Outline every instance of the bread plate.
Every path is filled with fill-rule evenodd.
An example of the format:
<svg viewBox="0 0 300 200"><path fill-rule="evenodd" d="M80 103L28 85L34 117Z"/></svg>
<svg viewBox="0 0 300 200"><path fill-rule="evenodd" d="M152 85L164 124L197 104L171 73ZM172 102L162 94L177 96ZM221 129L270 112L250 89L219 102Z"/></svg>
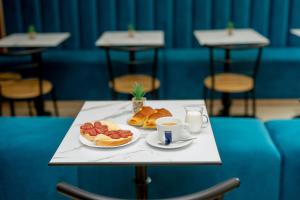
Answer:
<svg viewBox="0 0 300 200"><path fill-rule="evenodd" d="M121 145L115 146L99 146L94 143L94 142L87 139L80 134L79 137L79 141L83 144L87 146L96 148L107 149L117 148L132 144L133 143L137 141L140 135L139 131L135 128L131 126L123 124L118 124L118 127L123 130L129 130L131 131L133 135L132 136L132 140L127 143Z"/></svg>

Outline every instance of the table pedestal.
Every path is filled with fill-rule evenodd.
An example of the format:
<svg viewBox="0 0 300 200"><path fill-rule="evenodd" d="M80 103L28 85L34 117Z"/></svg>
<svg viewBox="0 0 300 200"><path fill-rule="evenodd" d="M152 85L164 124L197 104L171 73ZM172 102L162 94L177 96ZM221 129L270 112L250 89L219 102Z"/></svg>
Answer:
<svg viewBox="0 0 300 200"><path fill-rule="evenodd" d="M141 200L147 199L148 193L147 188L148 190L147 185L151 182L151 178L147 176L147 167L145 166L136 166L135 169L135 174L136 192L136 197L138 200L142 199Z"/></svg>

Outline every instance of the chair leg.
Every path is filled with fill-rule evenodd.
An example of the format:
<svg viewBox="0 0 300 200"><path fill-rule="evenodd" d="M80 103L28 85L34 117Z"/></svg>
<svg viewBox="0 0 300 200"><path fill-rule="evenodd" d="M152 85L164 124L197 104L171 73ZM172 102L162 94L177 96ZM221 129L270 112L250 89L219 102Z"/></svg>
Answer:
<svg viewBox="0 0 300 200"><path fill-rule="evenodd" d="M203 90L203 99L207 105L207 93L208 91L206 87L204 85Z"/></svg>
<svg viewBox="0 0 300 200"><path fill-rule="evenodd" d="M115 89L111 89L112 100L117 100L117 93L113 90Z"/></svg>
<svg viewBox="0 0 300 200"><path fill-rule="evenodd" d="M214 105L213 107L214 101L213 103L214 97L214 91L212 90L210 90L210 109L209 113L211 117L213 114L213 109Z"/></svg>
<svg viewBox="0 0 300 200"><path fill-rule="evenodd" d="M11 116L15 116L15 115L14 101L13 100L9 100L10 109L11 115Z"/></svg>
<svg viewBox="0 0 300 200"><path fill-rule="evenodd" d="M159 94L158 89L156 89L152 91L151 94L153 100L158 100L159 96Z"/></svg>
<svg viewBox="0 0 300 200"><path fill-rule="evenodd" d="M59 116L59 114L57 102L56 94L54 88L51 92L51 95L53 103L54 108L55 116Z"/></svg>
<svg viewBox="0 0 300 200"><path fill-rule="evenodd" d="M0 99L0 115L1 117L3 113L2 112L2 108L3 110L2 105L3 107L3 102L1 98Z"/></svg>
<svg viewBox="0 0 300 200"><path fill-rule="evenodd" d="M248 92L246 92L244 93L245 107L245 116L248 116L249 115L248 110L248 104L249 96Z"/></svg>
<svg viewBox="0 0 300 200"><path fill-rule="evenodd" d="M28 109L30 117L31 116L33 116L33 111L31 105L31 101L29 100L27 100Z"/></svg>
<svg viewBox="0 0 300 200"><path fill-rule="evenodd" d="M252 110L253 116L254 117L256 117L256 94L254 88L252 91L252 103L253 103L252 107L253 111Z"/></svg>

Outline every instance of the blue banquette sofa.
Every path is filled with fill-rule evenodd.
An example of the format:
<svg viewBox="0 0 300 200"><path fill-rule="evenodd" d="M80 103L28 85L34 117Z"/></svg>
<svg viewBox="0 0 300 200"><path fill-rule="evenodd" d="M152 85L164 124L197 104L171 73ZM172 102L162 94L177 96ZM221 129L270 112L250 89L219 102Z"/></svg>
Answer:
<svg viewBox="0 0 300 200"><path fill-rule="evenodd" d="M241 181L241 187L227 195L228 199L237 200L241 199L248 200L263 200L267 199L278 200L298 199L300 195L300 178L299 174L300 164L299 156L300 150L300 119L269 121L265 123L255 119L229 118L212 118L211 121L222 162L222 166L155 166L149 167L149 174L153 180L149 187L149 198L157 198L170 197L194 192L231 177L239 177ZM102 194L122 198L135 198L135 189L133 180L134 174L134 166L113 166L93 167L83 166L79 167L73 166L48 166L48 163L72 122L72 118L35 117L31 118L22 117L8 118L1 117L0 122L0 200L26 199L31 200L46 200L63 198L56 193L55 188L56 183L63 181L71 183L85 189Z"/></svg>
<svg viewBox="0 0 300 200"><path fill-rule="evenodd" d="M53 0L49 1L43 0L3 0L7 34L26 31L29 24L33 24L39 32L71 32L71 38L60 47L48 51L43 54L45 66L45 76L55 84L59 99L111 99L108 84L108 80L104 52L95 47L95 42L102 32L108 30L126 30L129 24L134 24L137 30L150 30L157 29L165 31L165 48L159 52L159 77L162 83L162 87L160 91L160 97L171 99L202 98L203 78L208 75L208 49L199 47L193 35L193 29L212 29L225 28L229 20L232 20L237 28L253 28L270 39L271 44L263 53L262 64L257 83L257 98L298 98L300 91L300 84L293 84L299 80L300 68L300 39L290 34L290 28L300 28L300 0L143 0ZM22 61L23 59L0 58L0 64ZM248 58L253 52L233 53L237 58ZM195 88L193 93L185 88ZM217 57L223 57L223 53L219 52ZM80 88L80 93L76 88Z"/></svg>

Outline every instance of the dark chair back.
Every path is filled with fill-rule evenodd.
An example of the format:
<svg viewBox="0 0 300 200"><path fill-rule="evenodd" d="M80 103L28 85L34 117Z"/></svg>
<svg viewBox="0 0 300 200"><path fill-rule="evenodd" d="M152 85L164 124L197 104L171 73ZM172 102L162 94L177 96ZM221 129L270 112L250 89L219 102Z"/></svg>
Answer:
<svg viewBox="0 0 300 200"><path fill-rule="evenodd" d="M255 61L253 66L252 71L249 75L253 78L255 82L258 71L259 71L262 54L263 48L267 45L263 44L254 44L252 45L231 45L219 46L221 45L215 46L209 46L210 62L209 68L210 72L210 76L214 77L215 73L216 62L217 62L214 57L214 50L215 50L219 49L224 50L225 54L224 56L224 60L219 60L219 62L223 63L224 67L224 71L226 72L230 71L230 65L233 63L238 63L251 62ZM256 49L257 51L256 58L254 59L250 59L237 61L233 61L231 57L231 51L239 51L250 50L252 49Z"/></svg>
<svg viewBox="0 0 300 200"><path fill-rule="evenodd" d="M143 47L120 47L114 46L116 47L105 47L105 48L107 67L109 77L109 81L110 81L112 85L112 90L114 87L114 78L116 78L117 77L115 72L116 72L115 66L118 64L120 65L124 65L128 66L128 74L135 74L138 66L151 66L151 74L149 74L152 78L152 89L150 90L154 91L155 85L155 80L157 77L158 54L158 51L160 47L153 46ZM114 59L112 55L112 52L121 52L128 53L128 59L127 61ZM151 51L153 52L153 56L149 59L137 59L136 54L142 52L149 52Z"/></svg>
<svg viewBox="0 0 300 200"><path fill-rule="evenodd" d="M221 183L220 183L205 190L199 192L184 196L166 199L164 200L222 200L224 196L224 194L240 186L240 182L238 178L233 178ZM116 198L112 198L104 196L94 194L86 191L74 186L70 185L66 183L61 183L57 184L57 191L68 197L79 200L117 200Z"/></svg>

